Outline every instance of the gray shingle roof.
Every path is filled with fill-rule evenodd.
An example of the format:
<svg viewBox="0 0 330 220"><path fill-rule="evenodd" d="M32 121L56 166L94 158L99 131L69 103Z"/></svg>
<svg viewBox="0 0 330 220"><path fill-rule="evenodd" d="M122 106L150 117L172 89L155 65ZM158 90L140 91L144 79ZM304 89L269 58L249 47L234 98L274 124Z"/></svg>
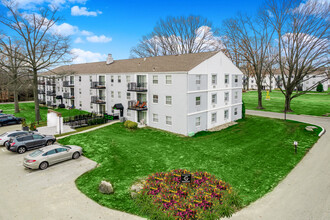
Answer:
<svg viewBox="0 0 330 220"><path fill-rule="evenodd" d="M114 62L108 65L104 62L95 62L91 63L79 64L67 65L56 68L51 71L41 74L42 75L63 74L61 73L74 74L78 74L119 73L141 73L164 72L185 72L189 71L195 67L202 62L206 60L216 54L218 52L202 52L204 53L199 53L179 55L161 56L156 57L138 58L134 59L114 60Z"/></svg>

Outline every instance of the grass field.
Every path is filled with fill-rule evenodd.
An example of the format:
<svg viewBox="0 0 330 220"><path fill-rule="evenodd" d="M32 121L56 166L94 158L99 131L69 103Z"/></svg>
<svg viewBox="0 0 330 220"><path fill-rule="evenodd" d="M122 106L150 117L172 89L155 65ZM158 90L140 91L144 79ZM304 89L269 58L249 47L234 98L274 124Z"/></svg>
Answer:
<svg viewBox="0 0 330 220"><path fill-rule="evenodd" d="M310 115L321 116L327 113L330 113L330 95L327 93L314 93L310 94L305 94L293 99L291 103L291 109L294 111L290 114L299 114ZM262 103L264 108L263 111L283 112L284 108L285 101L284 96L280 91L274 91L270 93L270 100L265 100L266 96L266 92L263 92L263 99ZM259 110L256 108L258 103L257 98L257 91L250 91L243 94L243 100L245 103L247 109L254 110Z"/></svg>
<svg viewBox="0 0 330 220"><path fill-rule="evenodd" d="M74 135L58 141L63 144L75 144L83 147L84 155L100 164L99 167L80 176L76 181L77 187L89 197L104 206L138 215L142 215L130 196L129 191L130 186L137 180L155 172L169 171L173 169L182 169L206 171L231 184L241 197L245 206L251 203L273 189L297 164L318 139L319 127L317 131L311 132L304 130L306 124L290 121L285 122L281 120L253 116L249 116L244 120L240 120L238 124L223 130L205 136L189 138L150 128L145 128L132 131L126 129L121 122L87 133ZM98 186L101 180L107 180L113 184L115 193L111 195L102 194L98 192ZM293 141L299 141L298 155L294 155Z"/></svg>
<svg viewBox="0 0 330 220"><path fill-rule="evenodd" d="M35 121L35 112L34 107L35 107L34 103L20 103L20 113L14 113L15 109L14 104L0 104L0 109L1 109L7 114L13 114L18 117L20 117L25 118L27 123L30 123ZM55 109L55 111L62 113L62 117L72 116L80 114L84 114L88 112L83 111L76 109L70 109L72 110L64 109ZM47 120L47 115L48 109L49 108L40 106L41 123L42 122L46 122Z"/></svg>

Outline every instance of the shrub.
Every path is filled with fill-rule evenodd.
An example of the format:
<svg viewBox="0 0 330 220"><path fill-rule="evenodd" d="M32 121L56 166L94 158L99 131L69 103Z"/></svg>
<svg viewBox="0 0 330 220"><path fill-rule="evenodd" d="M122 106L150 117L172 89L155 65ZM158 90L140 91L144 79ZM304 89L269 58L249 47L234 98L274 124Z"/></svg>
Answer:
<svg viewBox="0 0 330 220"><path fill-rule="evenodd" d="M132 121L128 123L127 128L132 129L137 129L138 125L136 122L132 122Z"/></svg>
<svg viewBox="0 0 330 220"><path fill-rule="evenodd" d="M206 172L196 172L192 173L186 170L173 170L167 173L156 173L151 175L147 178L143 188L136 196L135 201L144 213L148 215L151 219L155 217L158 219L218 219L221 217L230 217L237 209L241 207L241 200L229 184ZM181 174L191 174L192 178L191 183L181 183Z"/></svg>
<svg viewBox="0 0 330 220"><path fill-rule="evenodd" d="M36 126L35 122L32 122L30 125L30 129L31 131L35 131L36 130Z"/></svg>
<svg viewBox="0 0 330 220"><path fill-rule="evenodd" d="M316 90L318 91L316 92L323 92L324 91L322 83L319 83L317 86Z"/></svg>
<svg viewBox="0 0 330 220"><path fill-rule="evenodd" d="M28 127L27 122L26 124L26 119L24 118L23 117L21 123L23 128L24 127Z"/></svg>
<svg viewBox="0 0 330 220"><path fill-rule="evenodd" d="M245 119L245 112L246 110L244 101L243 100L242 109L242 119Z"/></svg>
<svg viewBox="0 0 330 220"><path fill-rule="evenodd" d="M127 120L124 122L124 127L128 128L128 124L133 121Z"/></svg>

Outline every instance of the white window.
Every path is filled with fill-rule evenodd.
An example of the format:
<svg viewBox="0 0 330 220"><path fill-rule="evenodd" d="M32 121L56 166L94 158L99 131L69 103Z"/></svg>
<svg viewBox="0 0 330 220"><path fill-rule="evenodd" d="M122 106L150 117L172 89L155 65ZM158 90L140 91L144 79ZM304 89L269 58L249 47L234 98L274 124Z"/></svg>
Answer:
<svg viewBox="0 0 330 220"><path fill-rule="evenodd" d="M126 76L126 82L129 83L131 82L131 78L128 74L128 76Z"/></svg>
<svg viewBox="0 0 330 220"><path fill-rule="evenodd" d="M217 75L216 74L212 74L212 84L215 85L217 84Z"/></svg>
<svg viewBox="0 0 330 220"><path fill-rule="evenodd" d="M171 105L172 103L172 96L166 96L166 103L167 105Z"/></svg>
<svg viewBox="0 0 330 220"><path fill-rule="evenodd" d="M89 76L89 79L91 83L92 81L92 76Z"/></svg>
<svg viewBox="0 0 330 220"><path fill-rule="evenodd" d="M236 90L235 95L235 99L238 99L238 92Z"/></svg>
<svg viewBox="0 0 330 220"><path fill-rule="evenodd" d="M225 110L224 113L224 119L228 119L229 116L228 111L229 110Z"/></svg>
<svg viewBox="0 0 330 220"><path fill-rule="evenodd" d="M217 94L212 94L212 104L217 104Z"/></svg>
<svg viewBox="0 0 330 220"><path fill-rule="evenodd" d="M212 113L211 117L211 121L212 123L216 123L217 119L217 113Z"/></svg>
<svg viewBox="0 0 330 220"><path fill-rule="evenodd" d="M201 105L200 104L201 97L199 96L195 98L196 107L197 106Z"/></svg>
<svg viewBox="0 0 330 220"><path fill-rule="evenodd" d="M157 104L158 102L158 95L153 95L153 103Z"/></svg>
<svg viewBox="0 0 330 220"><path fill-rule="evenodd" d="M79 82L81 82L81 76L79 76Z"/></svg>
<svg viewBox="0 0 330 220"><path fill-rule="evenodd" d="M79 88L79 94L81 94L81 88Z"/></svg>
<svg viewBox="0 0 330 220"><path fill-rule="evenodd" d="M235 75L235 83L239 82L238 81L238 77L239 76Z"/></svg>
<svg viewBox="0 0 330 220"><path fill-rule="evenodd" d="M111 83L115 82L114 81L114 76L111 76Z"/></svg>
<svg viewBox="0 0 330 220"><path fill-rule="evenodd" d="M111 91L111 98L114 98L114 91Z"/></svg>
<svg viewBox="0 0 330 220"><path fill-rule="evenodd" d="M153 114L153 122L158 122L158 114Z"/></svg>
<svg viewBox="0 0 330 220"><path fill-rule="evenodd" d="M254 83L254 80L251 80L251 83Z"/></svg>
<svg viewBox="0 0 330 220"><path fill-rule="evenodd" d="M237 115L238 111L237 113L237 108L235 108L234 111L234 115Z"/></svg>
<svg viewBox="0 0 330 220"><path fill-rule="evenodd" d="M131 116L131 111L129 110L127 110L127 116Z"/></svg>
<svg viewBox="0 0 330 220"><path fill-rule="evenodd" d="M166 84L172 84L172 76L170 75L166 75Z"/></svg>
<svg viewBox="0 0 330 220"><path fill-rule="evenodd" d="M201 84L201 75L196 75L196 83L197 85Z"/></svg>
<svg viewBox="0 0 330 220"><path fill-rule="evenodd" d="M224 97L224 101L227 102L229 101L229 92L226 92Z"/></svg>
<svg viewBox="0 0 330 220"><path fill-rule="evenodd" d="M158 75L153 75L153 84L158 84Z"/></svg>
<svg viewBox="0 0 330 220"><path fill-rule="evenodd" d="M121 76L118 76L118 83L121 83Z"/></svg>
<svg viewBox="0 0 330 220"><path fill-rule="evenodd" d="M195 123L196 127L199 126L200 126L200 120L201 118L200 117L196 117L196 122Z"/></svg>
<svg viewBox="0 0 330 220"><path fill-rule="evenodd" d="M121 98L121 93L122 92L118 91L118 98Z"/></svg>
<svg viewBox="0 0 330 220"><path fill-rule="evenodd" d="M90 95L92 95L92 90L90 88Z"/></svg>
<svg viewBox="0 0 330 220"><path fill-rule="evenodd" d="M127 92L127 99L130 100L131 98L131 93Z"/></svg>
<svg viewBox="0 0 330 220"><path fill-rule="evenodd" d="M79 106L82 107L82 101L79 101Z"/></svg>
<svg viewBox="0 0 330 220"><path fill-rule="evenodd" d="M60 92L60 87L57 87L57 91Z"/></svg>
<svg viewBox="0 0 330 220"><path fill-rule="evenodd" d="M172 117L170 116L166 116L166 124L168 125L172 125Z"/></svg>
<svg viewBox="0 0 330 220"><path fill-rule="evenodd" d="M90 107L92 110L93 108L93 104L91 102Z"/></svg>
<svg viewBox="0 0 330 220"><path fill-rule="evenodd" d="M225 76L225 84L228 84L229 82L229 75L227 73Z"/></svg>

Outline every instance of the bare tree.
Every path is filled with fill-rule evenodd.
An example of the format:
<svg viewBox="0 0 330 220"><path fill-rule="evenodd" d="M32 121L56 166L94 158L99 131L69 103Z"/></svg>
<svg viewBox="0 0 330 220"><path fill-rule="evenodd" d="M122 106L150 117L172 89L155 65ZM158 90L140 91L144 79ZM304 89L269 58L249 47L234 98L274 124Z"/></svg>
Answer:
<svg viewBox="0 0 330 220"><path fill-rule="evenodd" d="M15 32L19 38L24 42L24 48L27 54L25 60L26 66L33 75L33 88L35 108L35 118L39 123L40 117L38 94L37 90L38 88L37 80L39 72L47 70L57 65L63 64L66 61L70 61L68 56L69 52L69 38L59 34L55 31L56 24L62 19L57 16L57 9L51 8L40 8L38 13L28 14L20 12L15 5L15 1L6 1L5 5L8 11L4 13L0 16L0 22Z"/></svg>
<svg viewBox="0 0 330 220"><path fill-rule="evenodd" d="M269 90L271 93L272 89L272 84L274 78L276 81L275 77L275 73L277 66L277 51L275 47L271 46L269 46L267 51L267 55L265 61L265 66L266 76L270 77L269 78Z"/></svg>
<svg viewBox="0 0 330 220"><path fill-rule="evenodd" d="M199 16L177 17L170 17L172 16L160 20L154 28L152 33L143 36L137 46L131 49L131 57L145 57L167 55L185 54L221 50L221 42L218 36L219 32L217 28L214 27L212 23L205 18Z"/></svg>
<svg viewBox="0 0 330 220"><path fill-rule="evenodd" d="M223 21L223 33L227 42L224 44L234 47L238 48L237 52L244 59L247 64L251 65L253 74L255 78L257 86L258 92L258 109L263 109L262 102L262 86L263 80L265 76L265 62L267 55L267 51L272 39L273 31L269 27L268 21L265 17L265 12L261 10L256 17L252 17L245 15L239 14L234 18ZM230 49L230 50L234 50L234 48Z"/></svg>
<svg viewBox="0 0 330 220"><path fill-rule="evenodd" d="M278 61L278 66L281 76L277 81L284 86L280 88L285 97L285 112L292 111L290 106L291 100L315 88L321 82L328 79L320 81L311 86L306 90L293 94L294 89L300 84L311 77L312 74L316 74L329 65L329 16L330 10L329 3L310 0L305 3L299 0L269 0L265 2L265 8L268 12L267 18L270 23L271 27L275 29L277 45Z"/></svg>
<svg viewBox="0 0 330 220"><path fill-rule="evenodd" d="M2 73L6 76L8 81L7 86L14 92L15 113L19 113L19 107L18 92L21 87L24 84L19 80L23 77L27 75L26 70L24 70L25 53L22 46L22 42L16 40L12 41L10 37L4 35L0 35L0 69Z"/></svg>

